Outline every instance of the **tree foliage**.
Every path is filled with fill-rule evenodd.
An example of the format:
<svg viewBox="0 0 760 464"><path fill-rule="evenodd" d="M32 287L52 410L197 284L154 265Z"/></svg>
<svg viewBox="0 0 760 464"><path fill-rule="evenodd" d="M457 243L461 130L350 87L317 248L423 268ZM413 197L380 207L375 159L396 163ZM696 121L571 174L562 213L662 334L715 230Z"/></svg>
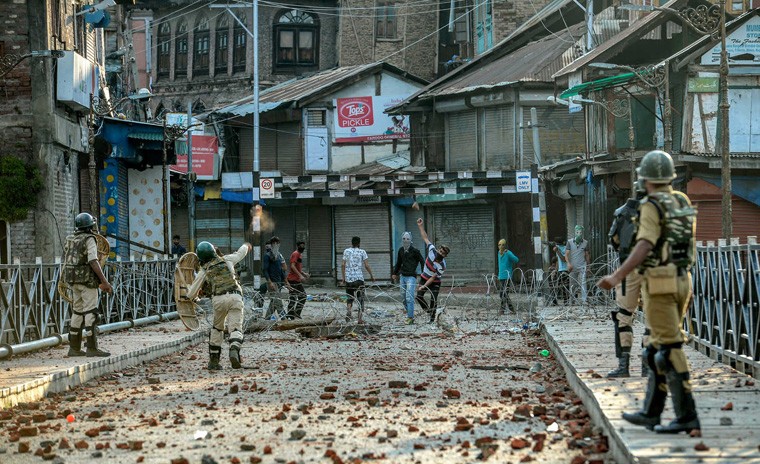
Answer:
<svg viewBox="0 0 760 464"><path fill-rule="evenodd" d="M16 157L6 155L0 157L0 219L10 222L17 222L26 218L29 210L37 205L37 194L43 189L43 181L37 168L24 162Z"/></svg>

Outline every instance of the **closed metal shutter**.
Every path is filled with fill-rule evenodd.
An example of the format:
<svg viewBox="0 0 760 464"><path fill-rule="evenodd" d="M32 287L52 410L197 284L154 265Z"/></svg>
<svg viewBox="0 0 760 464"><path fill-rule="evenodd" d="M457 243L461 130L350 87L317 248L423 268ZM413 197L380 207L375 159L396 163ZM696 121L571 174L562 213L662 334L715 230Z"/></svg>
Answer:
<svg viewBox="0 0 760 464"><path fill-rule="evenodd" d="M705 199L692 202L697 208L697 233L696 240L701 241L716 241L722 238L722 206L720 196L713 199ZM758 236L758 224L760 224L760 207L739 197L732 196L732 221L733 225L732 236L740 238L741 243L746 243L746 236Z"/></svg>
<svg viewBox="0 0 760 464"><path fill-rule="evenodd" d="M514 166L515 160L514 119L514 105L506 105L497 107L484 109L484 124L485 128L484 137L484 147L486 163L486 169L510 169Z"/></svg>
<svg viewBox="0 0 760 464"><path fill-rule="evenodd" d="M119 220L118 233L120 237L129 238L129 196L128 169L124 164L119 163L118 168L118 183L117 187L118 191L117 196ZM118 255L125 259L129 257L130 248L128 242L117 241L118 251ZM167 214L163 214L165 219Z"/></svg>
<svg viewBox="0 0 760 464"><path fill-rule="evenodd" d="M269 171L277 169L277 152L278 146L277 141L278 133L276 130L276 126L268 126L266 127L262 127L259 134L260 146L260 170L269 170Z"/></svg>
<svg viewBox="0 0 760 464"><path fill-rule="evenodd" d="M79 211L84 212L88 212L94 215L98 212L90 211L90 184L89 169L85 167L85 168L79 170L79 189L80 207ZM87 165L85 161L80 161L80 165Z"/></svg>
<svg viewBox="0 0 760 464"><path fill-rule="evenodd" d="M296 208L292 207L283 207L281 208L274 208L270 209L272 219L273 219L274 228L271 232L263 237L266 242L271 236L277 236L281 242L280 250L285 258L289 258L289 254L295 249L295 235L296 231L295 224L295 220Z"/></svg>
<svg viewBox="0 0 760 464"><path fill-rule="evenodd" d="M172 223L171 226L171 235L180 235L180 243L189 251L196 251L190 249L189 236L190 236L188 224L189 223L188 210L186 206L183 207L173 206L171 210ZM197 242L202 240L196 240Z"/></svg>
<svg viewBox="0 0 760 464"><path fill-rule="evenodd" d="M225 253L237 250L245 238L242 205L233 204L220 200L208 200L196 202L196 241L209 241L218 247Z"/></svg>
<svg viewBox="0 0 760 464"><path fill-rule="evenodd" d="M427 232L436 246L445 245L449 246L451 251L446 259L447 267L446 274L453 277L456 283L483 281L484 275L493 273L496 268L495 259L494 213L492 206L461 206L457 207L447 206L431 208L433 219L433 227L427 226Z"/></svg>
<svg viewBox="0 0 760 464"><path fill-rule="evenodd" d="M333 236L332 219L332 209L328 206L310 206L308 212L308 235L306 255L304 266L314 276L333 276L333 262L332 258L333 254L332 240Z"/></svg>
<svg viewBox="0 0 760 464"><path fill-rule="evenodd" d="M277 124L277 169L284 175L301 175L303 172L302 164L303 156L300 122L294 122L290 123Z"/></svg>
<svg viewBox="0 0 760 464"><path fill-rule="evenodd" d="M240 172L251 172L253 169L253 149L254 145L253 136L253 130L250 128L240 128L238 132L239 155L239 168Z"/></svg>
<svg viewBox="0 0 760 464"><path fill-rule="evenodd" d="M460 170L477 170L479 165L478 160L477 111L464 111L466 112L452 113L447 115L447 128L446 132L448 137L447 150L448 169L453 171Z"/></svg>
<svg viewBox="0 0 760 464"><path fill-rule="evenodd" d="M576 198L575 201L575 222L568 222L567 238L573 237L574 232L574 227L577 225L584 225L584 215L585 205L584 207L585 195L584 197Z"/></svg>
<svg viewBox="0 0 760 464"><path fill-rule="evenodd" d="M583 112L569 113L565 107L559 108L542 108L538 107L537 114L542 164L545 165L568 159L568 155L581 154L585 152L585 137ZM531 123L530 107L523 107L523 142L524 166L528 166L534 162L534 151Z"/></svg>
<svg viewBox="0 0 760 464"><path fill-rule="evenodd" d="M391 275L391 248L389 226L389 215L388 204L366 206L341 206L335 208L335 239L336 267L338 271L338 280L342 278L340 271L344 249L351 247L351 238L358 235L361 239L361 247L367 252L369 259L369 264L376 280L389 280ZM365 270L365 279L370 279Z"/></svg>

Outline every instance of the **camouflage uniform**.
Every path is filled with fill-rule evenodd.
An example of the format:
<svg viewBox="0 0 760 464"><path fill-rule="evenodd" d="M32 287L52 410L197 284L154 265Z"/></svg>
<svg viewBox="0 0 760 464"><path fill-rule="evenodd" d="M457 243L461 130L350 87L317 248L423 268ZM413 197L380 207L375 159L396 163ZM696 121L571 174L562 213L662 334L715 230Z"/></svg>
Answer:
<svg viewBox="0 0 760 464"><path fill-rule="evenodd" d="M696 212L685 194L673 190L670 185L660 185L641 202L637 240L645 240L652 244L653 248L639 268L639 273L643 274L642 293L643 308L651 333L644 355L650 369L649 380L643 410L633 414L624 414L624 418L639 425L653 426L654 430L661 433L676 433L700 428L690 382L689 366L682 347L687 338L682 326L692 293L690 269L694 259L695 243ZM677 418L669 425L665 426L658 425L669 389Z"/></svg>
<svg viewBox="0 0 760 464"><path fill-rule="evenodd" d="M248 253L248 245L243 245L234 253L220 257L215 257L202 265L201 269L188 290L188 298L192 300L197 296L202 286L208 289L211 298L214 315L209 340L209 350L212 360L209 366L210 369L218 369L218 363L224 338L225 320L230 333L229 341L230 345L230 358L234 367L239 368L239 351L243 341L242 323L243 319L243 304L242 289L238 281L237 275L234 269L234 265L243 259Z"/></svg>
<svg viewBox="0 0 760 464"><path fill-rule="evenodd" d="M62 280L69 285L72 291L72 300L69 339L71 349L69 353L70 356L81 356L85 354L80 351L83 330L87 329L91 333L87 341L88 350L97 350L96 328L99 317L98 310L98 303L99 297L98 288L100 281L89 263L98 259L97 246L95 236L91 231L80 230L68 236L64 248L64 263L62 271Z"/></svg>

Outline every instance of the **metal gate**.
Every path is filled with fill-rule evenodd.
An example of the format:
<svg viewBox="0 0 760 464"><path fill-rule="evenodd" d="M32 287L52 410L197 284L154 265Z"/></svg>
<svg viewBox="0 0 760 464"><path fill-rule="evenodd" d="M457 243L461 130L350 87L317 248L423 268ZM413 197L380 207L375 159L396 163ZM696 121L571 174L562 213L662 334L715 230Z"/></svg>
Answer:
<svg viewBox="0 0 760 464"><path fill-rule="evenodd" d="M361 247L367 252L369 259L369 264L376 280L390 280L391 272L391 253L389 209L387 204L379 205L355 206L340 206L335 208L335 247L337 278L342 279L340 269L342 262L342 256L344 249L351 247L351 238L358 235L361 239ZM365 270L365 279L369 278Z"/></svg>
<svg viewBox="0 0 760 464"><path fill-rule="evenodd" d="M443 245L449 246L451 250L449 255L446 259L447 267L446 273L454 278L456 283L464 283L468 281L482 281L483 275L493 273L496 268L495 263L496 243L494 233L494 216L493 207L489 205L471 205L469 206L448 206L429 208L433 218L432 222L433 226L427 225L427 232L434 244L438 246Z"/></svg>

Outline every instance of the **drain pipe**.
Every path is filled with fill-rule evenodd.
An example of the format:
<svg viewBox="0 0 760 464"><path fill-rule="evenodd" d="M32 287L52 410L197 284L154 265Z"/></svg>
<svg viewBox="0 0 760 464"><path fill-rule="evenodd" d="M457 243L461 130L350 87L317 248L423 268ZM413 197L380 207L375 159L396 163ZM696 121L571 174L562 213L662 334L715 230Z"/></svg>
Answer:
<svg viewBox="0 0 760 464"><path fill-rule="evenodd" d="M5 359L15 355L27 353L43 349L57 346L64 343L68 343L68 334L61 335L57 334L52 336L37 340L14 345L4 344L0 345L0 359ZM98 326L98 332L100 334L138 327L159 322L174 320L178 318L178 313L176 311L165 314L155 315L146 317L135 320L131 320L106 324ZM89 334L86 330L82 336Z"/></svg>

